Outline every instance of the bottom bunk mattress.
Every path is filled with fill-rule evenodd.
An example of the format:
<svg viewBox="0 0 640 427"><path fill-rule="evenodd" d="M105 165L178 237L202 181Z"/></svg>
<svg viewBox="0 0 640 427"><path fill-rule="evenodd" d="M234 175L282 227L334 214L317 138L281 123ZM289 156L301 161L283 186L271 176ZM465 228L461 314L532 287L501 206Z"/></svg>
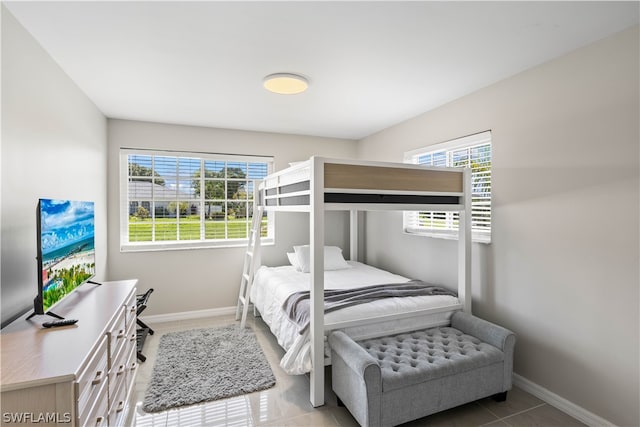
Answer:
<svg viewBox="0 0 640 427"><path fill-rule="evenodd" d="M311 371L309 328L300 333L300 327L289 318L283 307L288 297L294 293L310 289L310 274L297 271L292 265L276 267L261 266L256 273L251 290L250 298L282 348L287 350L279 365L289 374L301 374ZM370 319L369 324L341 328L349 335L355 337L372 337L432 326L446 324L454 311L460 308L458 298L448 295L430 295L427 296L391 297L343 308L325 314L325 324L350 321L361 319ZM349 268L325 271L325 288L338 290L360 288L368 286L404 283L410 279L358 262L348 261ZM376 318L440 307L444 309L435 313L414 315L381 323ZM325 344L325 356L330 354Z"/></svg>

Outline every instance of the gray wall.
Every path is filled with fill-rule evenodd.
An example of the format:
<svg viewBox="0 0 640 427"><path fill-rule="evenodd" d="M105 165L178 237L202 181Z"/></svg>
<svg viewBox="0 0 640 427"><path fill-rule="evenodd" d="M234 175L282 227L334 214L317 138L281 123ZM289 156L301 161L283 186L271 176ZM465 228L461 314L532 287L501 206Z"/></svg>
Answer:
<svg viewBox="0 0 640 427"><path fill-rule="evenodd" d="M94 105L10 13L2 5L2 93L1 200L1 293L3 322L30 307L37 292L36 237L36 206L39 198L54 198L95 201L96 213L95 233L96 239L96 263L97 279L102 280L106 276L107 243L106 187L107 163L106 119Z"/></svg>
<svg viewBox="0 0 640 427"><path fill-rule="evenodd" d="M130 252L121 253L119 249L119 188L118 177L120 148L177 149L187 151L275 156L275 170L287 167L289 162L305 160L314 155L348 158L356 157L356 141L314 137L206 128L109 119L109 266L110 278L114 280L134 277L139 279L139 289L154 288L153 300L146 311L146 315L175 313L235 306L238 295L243 258L244 248L221 248L134 253ZM309 239L308 214L300 213L279 213L276 217L276 245L263 247L263 263L267 265L281 265L287 262L286 252L291 251L294 244L307 244ZM341 246L348 256L348 216L342 213L331 213L328 220L326 237L327 243Z"/></svg>
<svg viewBox="0 0 640 427"><path fill-rule="evenodd" d="M473 312L514 330L518 334L514 370L525 378L620 426L640 425L638 407L639 395L639 226L639 35L637 27L505 80L360 141L360 158L401 161L404 151L489 129L493 130L493 244L473 246ZM401 231L401 215L377 213L367 215L367 261L406 275L456 286L456 242L404 235Z"/></svg>

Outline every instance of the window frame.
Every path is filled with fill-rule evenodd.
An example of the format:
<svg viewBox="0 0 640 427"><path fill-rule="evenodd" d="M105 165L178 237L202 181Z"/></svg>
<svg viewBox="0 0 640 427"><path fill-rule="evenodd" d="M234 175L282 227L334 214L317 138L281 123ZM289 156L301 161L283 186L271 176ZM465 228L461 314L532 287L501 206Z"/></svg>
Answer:
<svg viewBox="0 0 640 427"><path fill-rule="evenodd" d="M200 240L178 240L178 233L175 240L161 240L138 242L129 241L130 206L129 189L129 156L134 155L153 157L154 161L156 157L162 157L179 158L199 159L202 167L204 161L259 163L267 163L267 175L273 173L275 162L273 156L253 155L244 155L213 153L149 149L121 148L119 154L119 207L120 223L119 236L120 252L135 252L221 248L238 247L245 247L248 242L248 236L243 238L228 238L228 225L225 226L225 239L205 239L204 215L200 215ZM266 211L267 223L267 235L261 237L261 245L275 245L275 219L273 213ZM204 209L205 203L218 203L217 199L207 199L205 193L202 189L207 179L206 174L201 174L201 189L199 198L194 199L200 206L200 210ZM224 177L225 186L223 203L228 204L227 183L233 182L234 178ZM247 195L247 210L252 209L251 196ZM155 224L155 209L151 209L152 224ZM242 181L250 181L259 182L261 179L253 180L249 179L247 170L247 178ZM153 203L159 201L152 196L148 199ZM176 203L182 202L181 198L176 194ZM179 212L175 222L179 225ZM228 221L225 209L225 223ZM249 218L248 228L250 229L251 223ZM180 175L176 175L176 179L180 179Z"/></svg>
<svg viewBox="0 0 640 427"><path fill-rule="evenodd" d="M478 133L408 151L404 153L404 162L411 164L421 164L416 161L418 157L441 152L446 152L446 164L437 166L457 167L450 163L454 150L470 149L488 144L490 150L488 183L491 189L492 179L492 167L493 147L492 134L489 130ZM440 213L439 211L403 211L403 232L412 235L454 240L458 239L457 212L442 213L447 224L447 228L433 228L411 225L416 223L415 216L423 212ZM485 206L483 210L488 213L489 219L488 230L472 225L472 242L491 244L492 214L492 193L490 189L488 199L483 197ZM472 222L476 222L477 216L474 215L474 204L472 200ZM472 193L472 199L480 193ZM481 210L477 203L476 209ZM435 166L425 164L425 166Z"/></svg>

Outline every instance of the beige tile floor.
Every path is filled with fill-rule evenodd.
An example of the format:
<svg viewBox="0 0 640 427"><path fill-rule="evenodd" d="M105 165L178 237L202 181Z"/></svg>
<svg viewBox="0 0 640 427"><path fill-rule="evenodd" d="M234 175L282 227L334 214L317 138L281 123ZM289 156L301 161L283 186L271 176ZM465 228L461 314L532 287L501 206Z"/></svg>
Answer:
<svg viewBox="0 0 640 427"><path fill-rule="evenodd" d="M276 377L276 385L271 389L242 396L150 414L145 413L140 407L152 372L160 336L165 333L198 328L221 326L235 322L231 315L193 320L150 324L156 333L148 337L143 350L148 360L140 364L135 387L136 399L135 418L137 427L192 426L359 426L345 407L337 407L336 398L328 385L326 391L326 405L314 409L309 402L309 381L307 376L289 376L279 368L279 361L284 353L266 325L259 319L249 321ZM510 391L506 402L496 402L489 398L436 414L405 424L405 426L460 427L466 426L519 427L564 427L583 426L580 422L522 390L515 388ZM331 373L327 367L328 379Z"/></svg>

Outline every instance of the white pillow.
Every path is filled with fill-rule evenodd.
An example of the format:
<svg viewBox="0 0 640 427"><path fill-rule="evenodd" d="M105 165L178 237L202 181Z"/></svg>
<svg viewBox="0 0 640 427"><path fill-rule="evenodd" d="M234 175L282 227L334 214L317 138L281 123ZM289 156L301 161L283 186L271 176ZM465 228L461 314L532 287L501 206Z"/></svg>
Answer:
<svg viewBox="0 0 640 427"><path fill-rule="evenodd" d="M301 271L297 258L297 256L295 252L290 252L292 253L287 253L287 256L291 265L298 271Z"/></svg>
<svg viewBox="0 0 640 427"><path fill-rule="evenodd" d="M324 251L324 270L337 270L349 268L351 267L345 260L342 254L342 249L335 246L325 246ZM310 248L308 244L303 246L294 246L294 250L297 258L299 270L303 272L310 272Z"/></svg>

